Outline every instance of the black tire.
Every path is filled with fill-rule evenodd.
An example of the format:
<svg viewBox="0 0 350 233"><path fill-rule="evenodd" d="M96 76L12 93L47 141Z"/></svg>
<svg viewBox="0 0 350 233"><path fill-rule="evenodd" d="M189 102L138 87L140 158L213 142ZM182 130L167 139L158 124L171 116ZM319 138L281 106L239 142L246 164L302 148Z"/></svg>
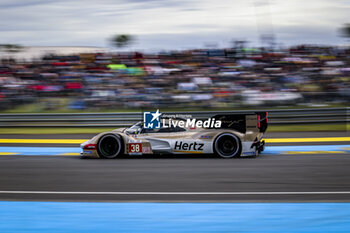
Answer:
<svg viewBox="0 0 350 233"><path fill-rule="evenodd" d="M240 139L235 135L231 133L224 133L217 136L217 137L214 142L213 148L215 153L221 157L226 158L239 157L241 153L242 148Z"/></svg>
<svg viewBox="0 0 350 233"><path fill-rule="evenodd" d="M123 154L123 143L121 138L119 135L109 134L105 134L107 135L103 135L99 140L97 146L97 150L98 154L101 158L112 159L113 159L122 154Z"/></svg>

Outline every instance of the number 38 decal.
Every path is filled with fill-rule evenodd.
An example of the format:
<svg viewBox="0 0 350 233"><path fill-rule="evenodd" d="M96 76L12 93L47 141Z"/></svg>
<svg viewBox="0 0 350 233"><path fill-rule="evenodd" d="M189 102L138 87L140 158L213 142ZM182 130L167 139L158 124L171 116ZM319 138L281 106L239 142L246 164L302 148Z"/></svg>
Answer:
<svg viewBox="0 0 350 233"><path fill-rule="evenodd" d="M129 155L130 154L141 154L142 152L142 144L140 143L129 143L128 148Z"/></svg>

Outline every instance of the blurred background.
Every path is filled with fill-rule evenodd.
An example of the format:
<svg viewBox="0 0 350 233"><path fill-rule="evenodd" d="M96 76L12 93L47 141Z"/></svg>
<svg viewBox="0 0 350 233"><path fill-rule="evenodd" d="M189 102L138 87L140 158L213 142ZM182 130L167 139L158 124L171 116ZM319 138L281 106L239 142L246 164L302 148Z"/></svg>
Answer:
<svg viewBox="0 0 350 233"><path fill-rule="evenodd" d="M3 33L0 42L0 96L1 112L13 113L121 111L141 110L145 108L159 108L163 110L224 110L270 108L337 107L349 106L350 98L350 50L349 45L350 25L346 23L348 6L339 2L325 1L311 1L306 4L292 3L280 3L276 1L250 1L224 2L214 5L207 1L170 1L166 4L159 1L122 1L114 2L105 0L98 4L89 1L72 3L67 1L54 2L48 1L29 1L25 5L15 1L4 1L0 4L2 13L0 29ZM328 13L328 9L337 12L332 17Z"/></svg>
<svg viewBox="0 0 350 233"><path fill-rule="evenodd" d="M263 48L245 47L246 46L223 49L200 49L162 52L156 53L124 52L85 52L66 55L48 54L39 59L28 61L11 58L3 58L0 68L0 100L3 111L13 110L26 112L59 111L117 111L123 109L157 108L166 109L229 109L273 107L322 107L348 105L350 98L350 49L343 47L303 45L282 49L267 50Z"/></svg>

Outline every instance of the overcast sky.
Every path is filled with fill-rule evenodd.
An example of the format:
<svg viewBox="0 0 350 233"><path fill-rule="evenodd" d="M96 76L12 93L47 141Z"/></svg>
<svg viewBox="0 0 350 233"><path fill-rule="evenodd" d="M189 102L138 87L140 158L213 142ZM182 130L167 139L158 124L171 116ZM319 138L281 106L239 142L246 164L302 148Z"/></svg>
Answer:
<svg viewBox="0 0 350 233"><path fill-rule="evenodd" d="M339 36L338 30L344 23L350 23L350 0L202 0L61 0L0 0L0 43L15 43L31 46L109 46L108 39L115 34L129 34L137 36L137 41L132 48L151 50L196 48L216 44L220 47L228 47L233 39L242 39L250 41L253 45L258 45L260 33L274 33L278 43L282 43L286 45L302 43L323 44L345 44L346 40Z"/></svg>

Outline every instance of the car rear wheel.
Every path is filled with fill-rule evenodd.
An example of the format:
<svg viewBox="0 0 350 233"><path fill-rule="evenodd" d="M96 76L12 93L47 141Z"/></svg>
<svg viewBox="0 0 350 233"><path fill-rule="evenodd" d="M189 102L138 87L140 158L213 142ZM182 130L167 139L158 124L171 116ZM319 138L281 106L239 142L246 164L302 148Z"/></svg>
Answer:
<svg viewBox="0 0 350 233"><path fill-rule="evenodd" d="M214 152L218 155L224 158L229 158L236 157L240 156L241 150L241 144L240 140L236 135L229 133L223 133L218 136L215 140L214 145Z"/></svg>
<svg viewBox="0 0 350 233"><path fill-rule="evenodd" d="M106 134L101 137L98 142L98 146L97 148L99 156L102 158L112 159L117 157L118 155L122 154L122 140L120 136L118 135L110 134Z"/></svg>

